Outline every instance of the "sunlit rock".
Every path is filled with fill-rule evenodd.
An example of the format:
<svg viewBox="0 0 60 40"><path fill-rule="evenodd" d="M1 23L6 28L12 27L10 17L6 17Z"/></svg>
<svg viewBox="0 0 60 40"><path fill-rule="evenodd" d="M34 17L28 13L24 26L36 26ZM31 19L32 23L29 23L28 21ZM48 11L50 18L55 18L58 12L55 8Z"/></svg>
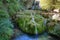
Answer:
<svg viewBox="0 0 60 40"><path fill-rule="evenodd" d="M60 15L59 14L55 14L52 16L52 20L55 20L60 21Z"/></svg>
<svg viewBox="0 0 60 40"><path fill-rule="evenodd" d="M55 9L52 11L59 13L60 11L60 9Z"/></svg>

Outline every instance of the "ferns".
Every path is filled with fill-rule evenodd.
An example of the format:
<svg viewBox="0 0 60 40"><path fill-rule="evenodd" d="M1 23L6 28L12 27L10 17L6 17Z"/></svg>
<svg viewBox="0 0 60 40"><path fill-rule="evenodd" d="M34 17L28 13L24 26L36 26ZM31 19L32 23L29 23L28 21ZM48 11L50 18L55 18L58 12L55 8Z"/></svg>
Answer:
<svg viewBox="0 0 60 40"><path fill-rule="evenodd" d="M23 4L21 3L20 0L0 0L0 40L10 40L11 37L13 35L14 32L13 32L13 24L11 22L9 17L9 14L10 14L10 16L14 15L15 13L17 13L18 11L23 8ZM5 1L3 2L3 1ZM4 3L5 2L5 3Z"/></svg>
<svg viewBox="0 0 60 40"><path fill-rule="evenodd" d="M60 23L56 23L56 24L53 30L50 30L49 33L51 33L55 35L60 36Z"/></svg>
<svg viewBox="0 0 60 40"><path fill-rule="evenodd" d="M0 40L9 40L11 37L13 33L13 25L12 25L7 11L5 7L3 7L3 4L0 0L0 5L1 3L0 8Z"/></svg>
<svg viewBox="0 0 60 40"><path fill-rule="evenodd" d="M8 6L9 14L12 15L17 13L18 11L23 9L23 3L19 0L5 0L8 2Z"/></svg>

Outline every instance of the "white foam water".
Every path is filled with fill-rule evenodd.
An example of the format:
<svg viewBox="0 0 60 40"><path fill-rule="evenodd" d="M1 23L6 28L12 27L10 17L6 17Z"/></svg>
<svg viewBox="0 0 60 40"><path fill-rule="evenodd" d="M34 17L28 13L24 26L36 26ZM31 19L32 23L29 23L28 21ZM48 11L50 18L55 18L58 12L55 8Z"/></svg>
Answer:
<svg viewBox="0 0 60 40"><path fill-rule="evenodd" d="M37 27L36 28L37 23L36 23L34 18L34 14L31 13L32 21L34 23L35 29L35 34L37 35L38 34Z"/></svg>

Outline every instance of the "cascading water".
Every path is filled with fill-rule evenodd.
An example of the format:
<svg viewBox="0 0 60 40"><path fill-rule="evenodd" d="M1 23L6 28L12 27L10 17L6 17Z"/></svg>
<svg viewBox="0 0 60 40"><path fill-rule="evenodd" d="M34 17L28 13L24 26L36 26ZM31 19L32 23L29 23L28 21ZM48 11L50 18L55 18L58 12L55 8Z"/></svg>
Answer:
<svg viewBox="0 0 60 40"><path fill-rule="evenodd" d="M31 21L34 23L35 29L35 33L37 36L38 32L37 30L36 23L34 18L34 14L31 13L31 17L32 17Z"/></svg>
<svg viewBox="0 0 60 40"><path fill-rule="evenodd" d="M24 27L24 29L27 28L28 30L27 32L31 33L36 35L32 35L31 36L24 33L21 31L21 33L23 33L22 35L21 34L13 40L50 40L48 37L51 37L44 31L43 30L45 30L44 28L45 28L45 25L46 25L46 21L44 21L44 19L39 15L35 13L30 13L30 14L28 14L28 15L26 14L26 15L25 14L21 14L20 17L21 18L20 21L21 21L22 18L24 19L23 21L22 29ZM26 22L26 19L28 19L28 22ZM39 34L42 33L42 35L37 35ZM24 16L26 19L24 19ZM28 29L28 27L31 27ZM42 30L43 32L40 31ZM27 27L25 25L27 25ZM38 30L38 28L40 29ZM32 30L30 31L30 29ZM22 23L20 22L22 24ZM43 24L45 24L43 25ZM31 26L31 25L33 25ZM41 28L41 27L43 27ZM32 29L32 28L34 28ZM43 30L42 29L43 28ZM23 16L23 17L22 17ZM27 16L27 17L26 17ZM41 19L42 19L42 20ZM43 21L43 22L42 21ZM30 24L30 25L29 25ZM28 25L29 25L29 26ZM21 28L21 27L20 27ZM20 32L20 31L19 31ZM43 33L44 32L44 33Z"/></svg>
<svg viewBox="0 0 60 40"><path fill-rule="evenodd" d="M37 10L41 9L40 6L40 2L39 4L40 0L34 0L32 7L32 10L36 10L39 9Z"/></svg>

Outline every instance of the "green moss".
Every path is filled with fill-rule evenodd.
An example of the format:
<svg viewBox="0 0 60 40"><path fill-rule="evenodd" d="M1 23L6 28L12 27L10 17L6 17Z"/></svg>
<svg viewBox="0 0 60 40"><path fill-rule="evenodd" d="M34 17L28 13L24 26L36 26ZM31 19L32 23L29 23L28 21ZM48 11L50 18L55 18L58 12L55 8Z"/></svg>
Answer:
<svg viewBox="0 0 60 40"><path fill-rule="evenodd" d="M60 23L56 23L56 24L57 25L48 27L49 32L48 30L48 32L55 35L60 36Z"/></svg>
<svg viewBox="0 0 60 40"><path fill-rule="evenodd" d="M56 35L59 36L60 36L60 24L57 23L51 33Z"/></svg>
<svg viewBox="0 0 60 40"><path fill-rule="evenodd" d="M41 33L45 31L46 27L44 24L44 19L41 15L37 14L33 15L34 17L34 21L32 21L33 19L32 20L31 12L29 12L29 13L25 11L24 13L24 11L21 13L16 15L18 16L19 15L18 19L15 21L17 22L19 26L17 26L25 32L33 34L36 34L35 31L36 33L35 28L36 27L38 33ZM34 14L33 12L32 14Z"/></svg>

